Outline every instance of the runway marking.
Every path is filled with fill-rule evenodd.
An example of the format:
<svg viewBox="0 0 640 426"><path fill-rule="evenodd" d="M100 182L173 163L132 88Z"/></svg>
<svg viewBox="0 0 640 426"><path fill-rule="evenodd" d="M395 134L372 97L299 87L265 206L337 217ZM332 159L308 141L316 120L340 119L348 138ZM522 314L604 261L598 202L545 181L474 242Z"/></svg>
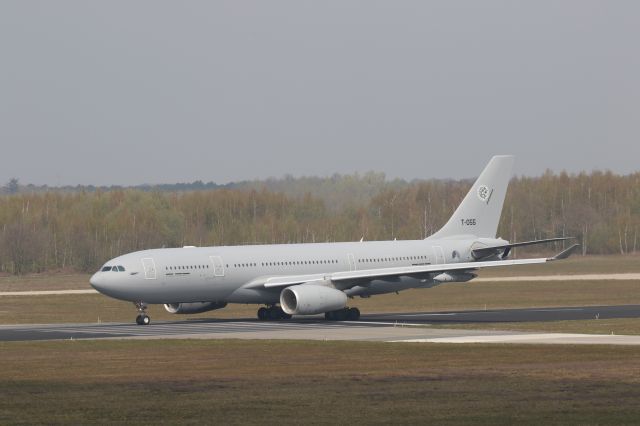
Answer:
<svg viewBox="0 0 640 426"><path fill-rule="evenodd" d="M251 332L310 330L322 330L355 327L369 327L370 323L347 324L341 323L270 323L248 322L231 322L227 323L206 323L180 324L162 323L145 326L124 324L102 325L98 324L85 326L50 326L29 328L30 331L49 333L63 333L93 334L143 336L182 335L219 334ZM393 324L385 323L390 328Z"/></svg>
<svg viewBox="0 0 640 426"><path fill-rule="evenodd" d="M451 343L455 344L482 343L517 343L540 344L596 344L619 345L640 345L640 336L624 335L573 334L569 333L513 333L515 334L465 336L443 337L416 339L395 340L394 342L415 343Z"/></svg>
<svg viewBox="0 0 640 426"><path fill-rule="evenodd" d="M459 315L459 313L419 313L417 314L400 314L396 316L408 317L425 316L452 316Z"/></svg>
<svg viewBox="0 0 640 426"><path fill-rule="evenodd" d="M585 311L585 309L583 308L549 308L547 309L533 309L528 311L531 312L553 312L572 311Z"/></svg>
<svg viewBox="0 0 640 426"><path fill-rule="evenodd" d="M99 294L96 290L90 289L82 289L78 290L67 290L45 291L18 291L4 292L0 292L0 296L34 296L57 295L68 295L91 294Z"/></svg>

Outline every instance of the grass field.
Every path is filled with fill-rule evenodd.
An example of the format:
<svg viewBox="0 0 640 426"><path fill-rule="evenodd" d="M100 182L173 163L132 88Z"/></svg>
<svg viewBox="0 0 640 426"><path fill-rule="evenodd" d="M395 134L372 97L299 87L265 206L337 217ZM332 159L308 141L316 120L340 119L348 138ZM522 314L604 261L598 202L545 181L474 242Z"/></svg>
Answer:
<svg viewBox="0 0 640 426"><path fill-rule="evenodd" d="M640 349L624 347L441 345L337 342L209 341L125 341L0 343L0 424L123 424L140 423L151 424L202 423L231 424L464 424L637 424L640 414Z"/></svg>

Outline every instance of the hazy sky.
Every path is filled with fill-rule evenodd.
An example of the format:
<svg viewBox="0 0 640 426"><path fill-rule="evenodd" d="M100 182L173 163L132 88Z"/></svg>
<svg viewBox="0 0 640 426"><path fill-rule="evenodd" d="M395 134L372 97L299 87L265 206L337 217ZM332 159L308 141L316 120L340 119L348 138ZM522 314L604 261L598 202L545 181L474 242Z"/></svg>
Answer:
<svg viewBox="0 0 640 426"><path fill-rule="evenodd" d="M404 178L475 177L492 154L516 154L516 174L540 175L545 169L575 171L607 168L623 174L640 169L640 1L487 1L324 1L61 1L4 0L0 2L0 185L14 175L27 184L134 184L202 180L220 182L285 175L325 175L373 170Z"/></svg>

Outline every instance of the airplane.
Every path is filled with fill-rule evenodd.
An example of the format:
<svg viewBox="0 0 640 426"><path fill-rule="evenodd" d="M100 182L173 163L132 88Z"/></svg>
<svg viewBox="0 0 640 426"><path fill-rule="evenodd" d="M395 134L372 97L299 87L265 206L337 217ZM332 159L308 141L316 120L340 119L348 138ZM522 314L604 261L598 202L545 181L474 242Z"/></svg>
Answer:
<svg viewBox="0 0 640 426"><path fill-rule="evenodd" d="M360 320L359 308L348 307L348 300L358 296L363 298L415 288L430 288L444 283L469 281L476 277L475 271L484 268L543 263L569 257L580 244L575 244L553 257L508 260L512 248L566 240L570 238L558 238L512 243L496 236L499 221L514 161L514 156L500 155L492 158L448 221L439 231L423 240L407 240L261 245L166 248L144 250L123 255L110 260L90 278L91 286L104 295L117 299L133 302L137 310L136 324L147 325L152 321L146 312L148 304L162 304L171 314L195 314L223 308L229 303L265 305L257 310L259 320L276 320L289 319L296 315L324 315L328 321Z"/></svg>

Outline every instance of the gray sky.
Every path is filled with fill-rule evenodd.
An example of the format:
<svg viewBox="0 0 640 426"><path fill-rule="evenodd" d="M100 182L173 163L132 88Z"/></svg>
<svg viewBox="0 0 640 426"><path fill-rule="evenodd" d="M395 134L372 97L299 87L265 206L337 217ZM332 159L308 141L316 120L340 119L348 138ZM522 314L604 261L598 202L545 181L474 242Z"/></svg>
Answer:
<svg viewBox="0 0 640 426"><path fill-rule="evenodd" d="M474 177L492 154L516 154L516 174L539 175L547 168L557 171L605 169L624 174L640 169L640 1L383 1L90 1L53 1L5 0L0 3L0 184L15 175L24 183L53 184L132 184L203 180L220 182L285 175L324 175L372 170L386 172L390 178Z"/></svg>

